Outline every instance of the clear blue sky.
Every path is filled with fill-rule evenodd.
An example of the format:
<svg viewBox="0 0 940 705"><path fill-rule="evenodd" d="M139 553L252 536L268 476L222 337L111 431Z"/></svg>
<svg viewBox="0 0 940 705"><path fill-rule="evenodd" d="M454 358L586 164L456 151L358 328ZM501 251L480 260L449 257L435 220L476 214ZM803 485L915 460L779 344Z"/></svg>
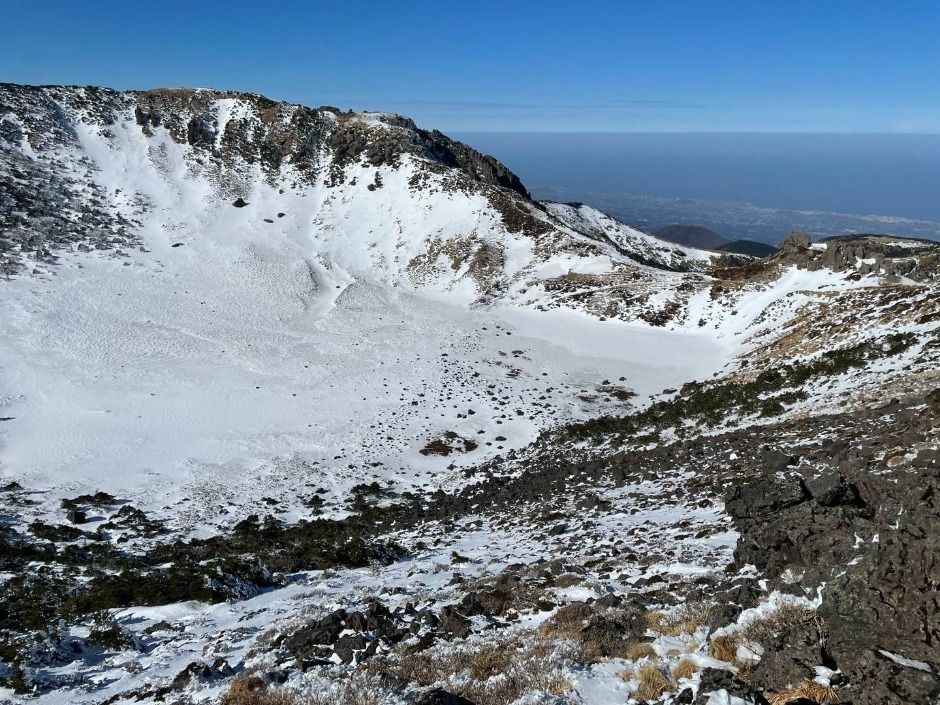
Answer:
<svg viewBox="0 0 940 705"><path fill-rule="evenodd" d="M83 0L79 1L6 0L0 13L0 80L29 83L99 84L122 88L197 86L240 89L313 105L332 104L343 108L392 110L413 116L421 125L449 131L693 131L940 132L940 0L753 0L531 1L293 2Z"/></svg>

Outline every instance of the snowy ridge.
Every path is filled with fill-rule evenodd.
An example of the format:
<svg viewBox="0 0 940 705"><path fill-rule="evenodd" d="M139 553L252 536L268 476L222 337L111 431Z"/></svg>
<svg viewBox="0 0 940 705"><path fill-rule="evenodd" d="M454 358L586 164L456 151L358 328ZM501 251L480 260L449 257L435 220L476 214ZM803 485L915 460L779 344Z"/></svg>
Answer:
<svg viewBox="0 0 940 705"><path fill-rule="evenodd" d="M91 193L78 184L90 179L97 210L108 214L113 231L131 232L152 247L173 243L176 235L222 237L234 246L243 238L287 238L306 249L308 256L320 256L361 273L373 272L394 281L443 289L459 288L491 301L510 288L535 284L529 276L551 255L568 253L576 259L612 255L608 272L634 266L632 255L659 269L687 268L684 259L705 270L710 255L677 248L623 226L589 208L574 209L552 203L543 208L501 184L522 185L498 163L454 142L434 142L405 119L385 114L349 114L274 103L258 97L204 91L161 91L119 94L67 88L39 89L7 86L2 89L3 146L11 161L27 159L34 169L63 171L80 197ZM37 224L27 216L10 224L27 231ZM249 203L244 211L230 209L236 197ZM46 242L39 259L58 256ZM22 249L33 241L24 237L14 244ZM614 253L595 242L615 245ZM19 203L6 204L14 213Z"/></svg>

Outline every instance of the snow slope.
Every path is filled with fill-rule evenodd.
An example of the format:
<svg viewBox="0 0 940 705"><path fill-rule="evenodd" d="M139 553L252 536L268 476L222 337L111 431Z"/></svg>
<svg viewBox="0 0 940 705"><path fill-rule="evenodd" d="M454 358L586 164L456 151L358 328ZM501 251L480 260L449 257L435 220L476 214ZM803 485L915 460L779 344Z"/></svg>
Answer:
<svg viewBox="0 0 940 705"><path fill-rule="evenodd" d="M5 305L0 315L0 395L6 420L0 428L0 473L46 491L43 511L54 512L60 498L91 490L109 490L150 511L163 511L189 529L209 532L230 504L258 504L264 496L293 499L297 482L343 494L350 485L375 478L422 486L451 483L450 465L466 465L531 441L541 430L572 418L628 407L596 389L609 379L643 399L670 386L717 371L729 358L724 346L698 331L674 332L584 315L572 301L538 314L547 297L526 292L538 281L579 273L642 272L643 278L675 276L666 268L685 258L706 266L708 255L658 242L584 206L536 205L511 191L468 179L463 169L439 169L431 159L406 152L376 167L362 159L343 166L337 186L305 174L288 158L275 174L225 144L244 122L257 127L261 112L249 97L193 93L214 122L211 145L175 138L170 120L141 124L140 105L131 94L90 95L85 89L33 89L25 94L8 87L6 120L22 127L17 142L5 145L40 168L55 168L74 179L80 198L97 200L123 226L130 224L138 247L86 252L81 246L55 252L55 260L3 283ZM477 443L476 450L446 459L419 451L448 431ZM380 142L400 129L388 115L348 117ZM497 198L528 217L521 230L506 222ZM42 120L55 118L62 139ZM235 192L247 204L232 206Z"/></svg>

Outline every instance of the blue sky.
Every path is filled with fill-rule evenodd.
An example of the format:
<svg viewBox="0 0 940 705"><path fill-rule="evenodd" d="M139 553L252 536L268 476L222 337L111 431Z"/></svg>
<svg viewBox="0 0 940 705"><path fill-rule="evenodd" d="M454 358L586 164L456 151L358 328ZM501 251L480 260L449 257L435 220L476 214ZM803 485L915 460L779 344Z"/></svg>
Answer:
<svg viewBox="0 0 940 705"><path fill-rule="evenodd" d="M123 89L181 85L239 89L308 104L395 111L414 117L421 125L449 131L603 131L940 132L940 0L641 1L502 2L251 2L202 0L144 2L13 0L4 4L0 34L0 80L29 83L101 84Z"/></svg>

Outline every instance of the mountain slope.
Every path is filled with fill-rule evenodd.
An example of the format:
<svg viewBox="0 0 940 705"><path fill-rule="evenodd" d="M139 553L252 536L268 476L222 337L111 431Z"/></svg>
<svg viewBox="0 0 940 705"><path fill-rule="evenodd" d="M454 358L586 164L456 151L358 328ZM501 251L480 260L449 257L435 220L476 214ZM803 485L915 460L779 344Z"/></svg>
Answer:
<svg viewBox="0 0 940 705"><path fill-rule="evenodd" d="M612 250L608 240L581 232L530 200L518 178L497 162L436 132L421 131L410 120L389 114L356 114L277 103L255 95L185 89L119 93L98 88L33 88L6 84L0 88L0 116L5 191L0 196L5 269L10 273L30 259L48 263L69 249L125 250L155 233L198 232L221 217L232 231L230 240L255 229L296 240L311 239L314 252L358 270L382 271L387 278L448 289L466 282L479 298L502 296L554 255L603 263L610 271L631 267L634 253L648 266L706 270L711 256L660 244L653 253L644 235L636 253L626 240ZM398 237L377 236L376 224L396 223ZM422 211L438 218L407 222L399 214ZM230 210L238 198L248 203L244 210Z"/></svg>
<svg viewBox="0 0 940 705"><path fill-rule="evenodd" d="M719 369L729 357L722 344L690 330L673 334L689 344L670 349L671 335L600 323L617 319L684 329L682 315L662 293L706 287L714 255L657 241L587 207L534 203L514 175L493 160L396 115L350 113L278 103L253 95L201 90L168 90L120 93L102 88L2 87L4 193L0 205L6 267L5 311L0 320L5 475L47 490L42 516L77 487L107 488L186 531L207 532L225 527L226 506L258 507L275 494L291 517L306 512L291 483L327 472L337 498L357 484L397 474L406 485L462 483L456 469L525 444L554 424L622 406L632 395L646 395ZM464 440L443 473L433 450L453 434ZM238 488L265 486L262 497Z"/></svg>
<svg viewBox="0 0 940 705"><path fill-rule="evenodd" d="M816 243L792 233L771 257L758 260L675 245L635 230L587 205L536 202L503 164L397 115L302 107L235 92L179 89L132 92L3 84L0 98L0 401L0 699L46 703L157 702L320 702L473 703L786 702L802 695L860 703L929 702L937 697L936 593L940 354L939 245L864 235Z"/></svg>

